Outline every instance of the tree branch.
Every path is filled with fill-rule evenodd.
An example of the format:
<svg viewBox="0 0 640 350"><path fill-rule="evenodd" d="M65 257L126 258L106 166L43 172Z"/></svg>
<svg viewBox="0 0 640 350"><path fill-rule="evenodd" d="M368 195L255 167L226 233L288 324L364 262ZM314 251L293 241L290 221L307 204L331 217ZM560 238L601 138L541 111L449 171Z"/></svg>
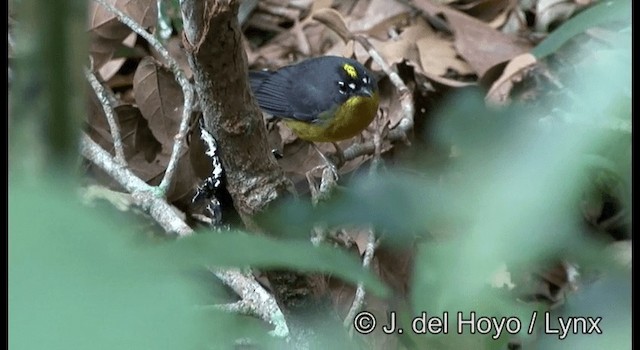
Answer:
<svg viewBox="0 0 640 350"><path fill-rule="evenodd" d="M81 152L83 156L106 172L128 191L130 192L135 203L151 216L167 233L174 233L181 237L193 234L193 230L184 222L167 202L162 198L162 194L154 187L150 186L133 174L123 165L115 161L113 157L85 134L81 138ZM281 337L286 337L290 334L284 317L275 300L257 281L235 269L229 269L225 270L216 268L211 271L224 283L231 287L242 299L237 305L225 307L229 311L234 310L255 315L275 326L271 334Z"/></svg>
<svg viewBox="0 0 640 350"><path fill-rule="evenodd" d="M365 295L365 291L362 283L360 282L357 286L356 292L354 298L354 300L348 313L344 320L343 325L352 329L353 320L357 312L361 310L364 302ZM375 236L374 232L371 228L369 232L367 244L364 254L362 265L364 268L368 268L373 257L375 252L376 245L377 245Z"/></svg>
<svg viewBox="0 0 640 350"><path fill-rule="evenodd" d="M90 83L102 107L109 126L115 150L115 161L123 166L127 165L119 126L116 120L114 110L111 105L110 100L106 93L105 89L94 74L89 69L85 68L84 73L86 78Z"/></svg>
<svg viewBox="0 0 640 350"><path fill-rule="evenodd" d="M234 205L246 226L253 230L260 230L252 219L253 215L263 210L269 203L282 196L292 188L290 181L286 178L270 152L268 145L262 114L254 102L249 88L246 55L242 42L242 35L237 21L238 1L206 1L184 0L181 4L184 27L183 41L194 77L206 128L216 139L220 148L220 157L227 176L227 188L233 199Z"/></svg>
<svg viewBox="0 0 640 350"><path fill-rule="evenodd" d="M127 190L132 196L136 204L149 214L156 220L166 232L176 234L179 236L186 236L192 234L193 230L179 217L168 203L162 198L162 194L156 188L149 185L139 178L123 165L115 161L111 155L96 143L87 135L83 133L81 137L81 154L90 161L102 169Z"/></svg>
<svg viewBox="0 0 640 350"><path fill-rule="evenodd" d="M278 337L289 337L289 330L285 318L272 296L260 285L255 280L252 275L244 274L239 269L228 269L226 270L214 268L209 270L224 283L233 289L243 300L232 304L217 305L217 308L227 311L257 316L273 325L275 329L269 333Z"/></svg>
<svg viewBox="0 0 640 350"><path fill-rule="evenodd" d="M183 71L180 68L177 62L157 39L143 28L134 20L126 14L103 0L93 0L95 1L117 16L118 20L142 37L164 58L173 73L176 80L182 88L184 99L181 122L179 130L174 139L174 143L171 156L166 170L162 180L158 188L162 195L165 195L170 186L177 168L178 161L183 148L190 123L193 109L194 99L193 88Z"/></svg>

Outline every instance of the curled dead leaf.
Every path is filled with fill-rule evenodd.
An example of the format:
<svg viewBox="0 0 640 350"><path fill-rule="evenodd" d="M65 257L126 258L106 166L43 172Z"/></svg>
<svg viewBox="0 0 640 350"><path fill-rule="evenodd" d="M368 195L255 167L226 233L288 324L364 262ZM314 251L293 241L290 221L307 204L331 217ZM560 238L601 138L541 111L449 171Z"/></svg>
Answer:
<svg viewBox="0 0 640 350"><path fill-rule="evenodd" d="M495 106L503 106L509 104L510 100L510 93L515 83L522 81L525 74L537 64L536 58L532 54L526 53L513 58L507 65L502 74L492 85L485 98L486 102Z"/></svg>
<svg viewBox="0 0 640 350"><path fill-rule="evenodd" d="M131 30L125 25L118 21L115 15L101 5L95 2L90 2L88 18L88 26L90 37L90 53L93 59L93 69L96 70L100 68L112 58L116 50L124 39L131 34ZM155 1L151 0L129 1L131 0L107 0L108 3L125 13L144 28L151 27L154 25L157 18L157 5Z"/></svg>
<svg viewBox="0 0 640 350"><path fill-rule="evenodd" d="M454 71L461 75L468 75L473 74L473 70L466 62L459 58L455 49L452 41L444 38L434 33L421 39L416 42L420 57L420 63L423 71L439 76L443 76L450 71Z"/></svg>
<svg viewBox="0 0 640 350"><path fill-rule="evenodd" d="M508 7L512 6L512 0L473 0L475 1L466 2L462 4L455 6L458 9L473 17L486 22L492 22L499 14L504 12Z"/></svg>
<svg viewBox="0 0 640 350"><path fill-rule="evenodd" d="M134 76L133 89L136 102L143 116L148 122L149 128L155 137L162 145L163 152L170 153L174 142L174 137L178 131L182 116L183 100L182 90L172 74L167 68L163 67L150 57L145 57L139 64Z"/></svg>
<svg viewBox="0 0 640 350"><path fill-rule="evenodd" d="M127 59L123 57L119 57L109 61L99 69L99 74L103 81L107 81L111 79L119 70ZM137 37L136 33L132 33L123 40L122 44L127 47L132 48L134 47Z"/></svg>
<svg viewBox="0 0 640 350"><path fill-rule="evenodd" d="M415 6L432 16L443 16L449 24L455 36L455 47L458 53L475 71L478 76L483 76L487 70L499 63L507 61L518 55L527 52L531 49L530 43L518 38L503 33L491 27L487 24L466 14L453 9L435 4L428 0L414 0Z"/></svg>
<svg viewBox="0 0 640 350"><path fill-rule="evenodd" d="M317 11L313 14L312 18L322 23L329 28L339 35L343 39L344 43L353 39L353 34L349 30L346 25L344 19L341 14L337 11L333 9L329 8L324 8Z"/></svg>

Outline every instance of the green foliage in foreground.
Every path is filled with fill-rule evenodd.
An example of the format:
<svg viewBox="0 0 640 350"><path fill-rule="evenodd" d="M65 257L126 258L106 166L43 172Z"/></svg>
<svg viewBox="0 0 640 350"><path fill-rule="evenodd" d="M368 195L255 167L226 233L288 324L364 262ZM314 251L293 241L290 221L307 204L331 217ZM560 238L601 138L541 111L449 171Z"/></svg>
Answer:
<svg viewBox="0 0 640 350"><path fill-rule="evenodd" d="M385 288L368 272L362 270L361 263L341 250L328 247L313 247L309 242L281 241L235 232L222 234L206 233L176 241L154 241L145 239L131 229L132 225L112 215L108 217L78 203L73 188L67 184L46 180L35 188L13 180L10 196L10 220L9 235L10 267L9 271L10 335L12 348L93 348L189 348L232 341L237 338L265 334L268 329L253 327L238 327L239 317L216 313L204 306L224 301L213 298L212 277L202 273L207 266L225 266L284 267L304 271L320 271L355 282L362 280L369 290L380 295L385 294Z"/></svg>
<svg viewBox="0 0 640 350"><path fill-rule="evenodd" d="M305 232L320 218L327 225L373 223L383 235L383 244L408 244L419 237L410 299L411 309L399 317L406 320L424 311L435 314L477 311L479 316L518 317L525 327L519 336L530 348L630 349L631 286L629 270L613 262L603 243L589 237L578 204L599 188L620 190L623 206L630 208L631 131L630 102L630 40L622 33L618 46L599 52L599 62L587 58L575 66L574 82L567 84L566 102L549 108L486 110L480 97L463 94L443 109L430 137L456 150L449 167L443 170L417 168L360 179L333 200L317 210L295 204L270 213L265 221L275 233ZM118 214L105 214L76 203L74 186L42 174L30 174L31 183L20 180L26 176L14 172L10 178L9 213L9 348L14 349L229 349L237 338L249 338L267 348L280 349L288 347L267 335L269 329L254 318L213 312L208 305L231 301L204 267L212 265L280 267L329 273L351 281L363 280L369 293L384 295L385 288L360 268L359 262L332 248L318 248L286 234L280 241L237 232L228 234L203 233L181 241L155 241L145 238ZM543 311L540 305L522 303L506 290L490 287L488 282L503 263L513 272L558 258L566 258L578 264L581 272L599 276L595 283L584 285L554 316L602 317L602 335L570 335L560 342L557 335L525 335L527 323L534 311ZM455 335L455 325L450 325L448 336L408 335L408 341L418 348L461 349L503 349L509 336L495 340L489 335ZM329 326L321 314L313 341L322 344L344 340L339 323ZM538 56L550 49L540 46Z"/></svg>
<svg viewBox="0 0 640 350"><path fill-rule="evenodd" d="M610 23L616 21L626 23L630 23L631 19L631 0L603 0L596 4L562 24L563 25L554 31L531 52L538 58L542 58L555 52L563 45L572 38L588 29L593 27Z"/></svg>

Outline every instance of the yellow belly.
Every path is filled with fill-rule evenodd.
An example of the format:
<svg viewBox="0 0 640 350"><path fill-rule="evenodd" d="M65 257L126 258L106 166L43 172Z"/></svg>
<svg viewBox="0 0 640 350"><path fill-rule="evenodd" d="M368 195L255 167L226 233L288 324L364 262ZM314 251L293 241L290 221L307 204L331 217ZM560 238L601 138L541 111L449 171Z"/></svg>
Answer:
<svg viewBox="0 0 640 350"><path fill-rule="evenodd" d="M376 92L372 98L368 98L357 96L351 98L336 110L335 116L323 122L315 123L311 123L288 119L283 120L289 128L290 127L297 136L304 140L315 142L335 142L353 137L357 135L369 125L376 115L378 107L378 96Z"/></svg>

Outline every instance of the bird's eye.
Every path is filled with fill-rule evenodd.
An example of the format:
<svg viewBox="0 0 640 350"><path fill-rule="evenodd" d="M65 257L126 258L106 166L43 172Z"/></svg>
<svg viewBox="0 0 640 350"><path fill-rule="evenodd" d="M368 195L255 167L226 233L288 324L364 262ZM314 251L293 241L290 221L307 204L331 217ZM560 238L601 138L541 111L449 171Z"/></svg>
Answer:
<svg viewBox="0 0 640 350"><path fill-rule="evenodd" d="M341 94L346 94L347 92L347 87L345 83L343 81L339 81L338 83L339 87L339 90Z"/></svg>
<svg viewBox="0 0 640 350"><path fill-rule="evenodd" d="M370 81L368 76L364 76L362 80L365 85L370 83L368 82Z"/></svg>

